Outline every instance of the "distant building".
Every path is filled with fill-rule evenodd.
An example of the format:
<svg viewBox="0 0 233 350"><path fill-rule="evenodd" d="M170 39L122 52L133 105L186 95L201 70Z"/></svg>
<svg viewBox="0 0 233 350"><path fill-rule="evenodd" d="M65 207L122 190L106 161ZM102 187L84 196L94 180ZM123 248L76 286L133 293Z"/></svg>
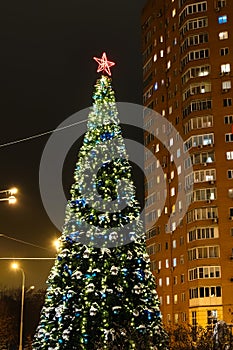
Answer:
<svg viewBox="0 0 233 350"><path fill-rule="evenodd" d="M179 0L149 0L142 12L143 79L144 86L143 99L144 105L156 111L169 121L177 130L177 139L170 137L167 129L167 145L159 141L158 125L151 120L150 113L145 113L144 122L155 135L145 132L145 144L152 153L146 151L145 166L148 181L145 183L147 204L146 211L147 245L151 260L151 267L156 277L157 289L160 299L164 323L188 322L193 325L211 326L219 320L223 320L229 324L233 324L233 129L233 85L233 0L211 0L201 1ZM191 201L189 208L183 214L183 218L178 224L167 226L168 219L184 210L182 202L177 200L178 193L183 191L185 197ZM184 151L184 160L177 170L171 150L179 138L184 139L184 150L177 149L177 156ZM189 175L185 175L184 184L180 183L178 175L190 169ZM165 180L167 191L159 190L160 183ZM166 198L164 206L159 208L158 203L164 195ZM151 156L153 152L157 156L157 161Z"/></svg>

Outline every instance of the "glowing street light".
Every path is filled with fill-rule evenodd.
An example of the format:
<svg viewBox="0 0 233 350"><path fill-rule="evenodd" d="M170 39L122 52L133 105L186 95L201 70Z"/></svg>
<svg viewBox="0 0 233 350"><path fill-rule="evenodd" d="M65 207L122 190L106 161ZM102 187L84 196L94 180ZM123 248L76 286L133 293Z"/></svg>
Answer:
<svg viewBox="0 0 233 350"><path fill-rule="evenodd" d="M8 201L9 204L15 204L17 201L17 197L16 199L15 194L17 194L18 190L16 187L13 187L13 188L5 190L1 190L0 193L0 194L4 194L6 196L2 198L0 198L0 201Z"/></svg>
<svg viewBox="0 0 233 350"><path fill-rule="evenodd" d="M19 345L19 350L23 350L23 323L24 307L25 289L25 275L24 271L19 265L17 262L15 262L11 264L12 269L16 270L20 270L22 274L22 286L21 305L20 323L20 328Z"/></svg>
<svg viewBox="0 0 233 350"><path fill-rule="evenodd" d="M18 189L15 187L8 190L8 192L12 195L17 194L18 193Z"/></svg>
<svg viewBox="0 0 233 350"><path fill-rule="evenodd" d="M59 249L61 244L59 239L55 239L53 242L53 245L58 252Z"/></svg>

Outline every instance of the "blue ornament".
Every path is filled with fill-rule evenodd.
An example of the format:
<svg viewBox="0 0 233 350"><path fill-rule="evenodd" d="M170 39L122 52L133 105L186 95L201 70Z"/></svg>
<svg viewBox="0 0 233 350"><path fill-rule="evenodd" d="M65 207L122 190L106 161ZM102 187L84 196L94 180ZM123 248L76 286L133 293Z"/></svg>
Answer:
<svg viewBox="0 0 233 350"><path fill-rule="evenodd" d="M148 310L146 310L145 309L144 314L147 316L148 320L152 320L153 315L154 313Z"/></svg>
<svg viewBox="0 0 233 350"><path fill-rule="evenodd" d="M124 275L124 276L128 275L128 269L127 268L123 268L122 271Z"/></svg>
<svg viewBox="0 0 233 350"><path fill-rule="evenodd" d="M66 240L67 242L72 243L73 243L73 240L69 237L67 235Z"/></svg>
<svg viewBox="0 0 233 350"><path fill-rule="evenodd" d="M96 155L96 151L95 150L91 150L90 155L91 153L91 157L95 157Z"/></svg>

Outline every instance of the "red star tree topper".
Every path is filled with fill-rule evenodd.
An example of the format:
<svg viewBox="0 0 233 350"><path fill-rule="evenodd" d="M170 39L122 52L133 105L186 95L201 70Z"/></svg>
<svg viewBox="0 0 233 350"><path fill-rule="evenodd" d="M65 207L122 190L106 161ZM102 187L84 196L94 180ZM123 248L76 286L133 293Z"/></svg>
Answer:
<svg viewBox="0 0 233 350"><path fill-rule="evenodd" d="M97 71L98 72L102 72L100 71L106 72L110 77L111 75L110 67L111 67L115 65L115 62L108 61L107 58L105 51L102 55L102 58L93 57L93 58L99 65Z"/></svg>

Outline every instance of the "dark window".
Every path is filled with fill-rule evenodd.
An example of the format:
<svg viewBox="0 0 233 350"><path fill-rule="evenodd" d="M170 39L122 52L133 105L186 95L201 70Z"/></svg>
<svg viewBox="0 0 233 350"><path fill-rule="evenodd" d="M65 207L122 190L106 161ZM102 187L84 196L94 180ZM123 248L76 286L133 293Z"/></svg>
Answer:
<svg viewBox="0 0 233 350"><path fill-rule="evenodd" d="M200 297L202 297L203 299L204 295L204 287L200 287Z"/></svg>
<svg viewBox="0 0 233 350"><path fill-rule="evenodd" d="M222 287L218 286L216 288L216 295L217 297L221 297L221 288Z"/></svg>
<svg viewBox="0 0 233 350"><path fill-rule="evenodd" d="M223 56L229 54L229 48L227 47L225 48L221 48L220 51L220 55Z"/></svg>
<svg viewBox="0 0 233 350"><path fill-rule="evenodd" d="M232 99L230 98L226 98L224 99L223 100L223 106L225 107L232 106Z"/></svg>

